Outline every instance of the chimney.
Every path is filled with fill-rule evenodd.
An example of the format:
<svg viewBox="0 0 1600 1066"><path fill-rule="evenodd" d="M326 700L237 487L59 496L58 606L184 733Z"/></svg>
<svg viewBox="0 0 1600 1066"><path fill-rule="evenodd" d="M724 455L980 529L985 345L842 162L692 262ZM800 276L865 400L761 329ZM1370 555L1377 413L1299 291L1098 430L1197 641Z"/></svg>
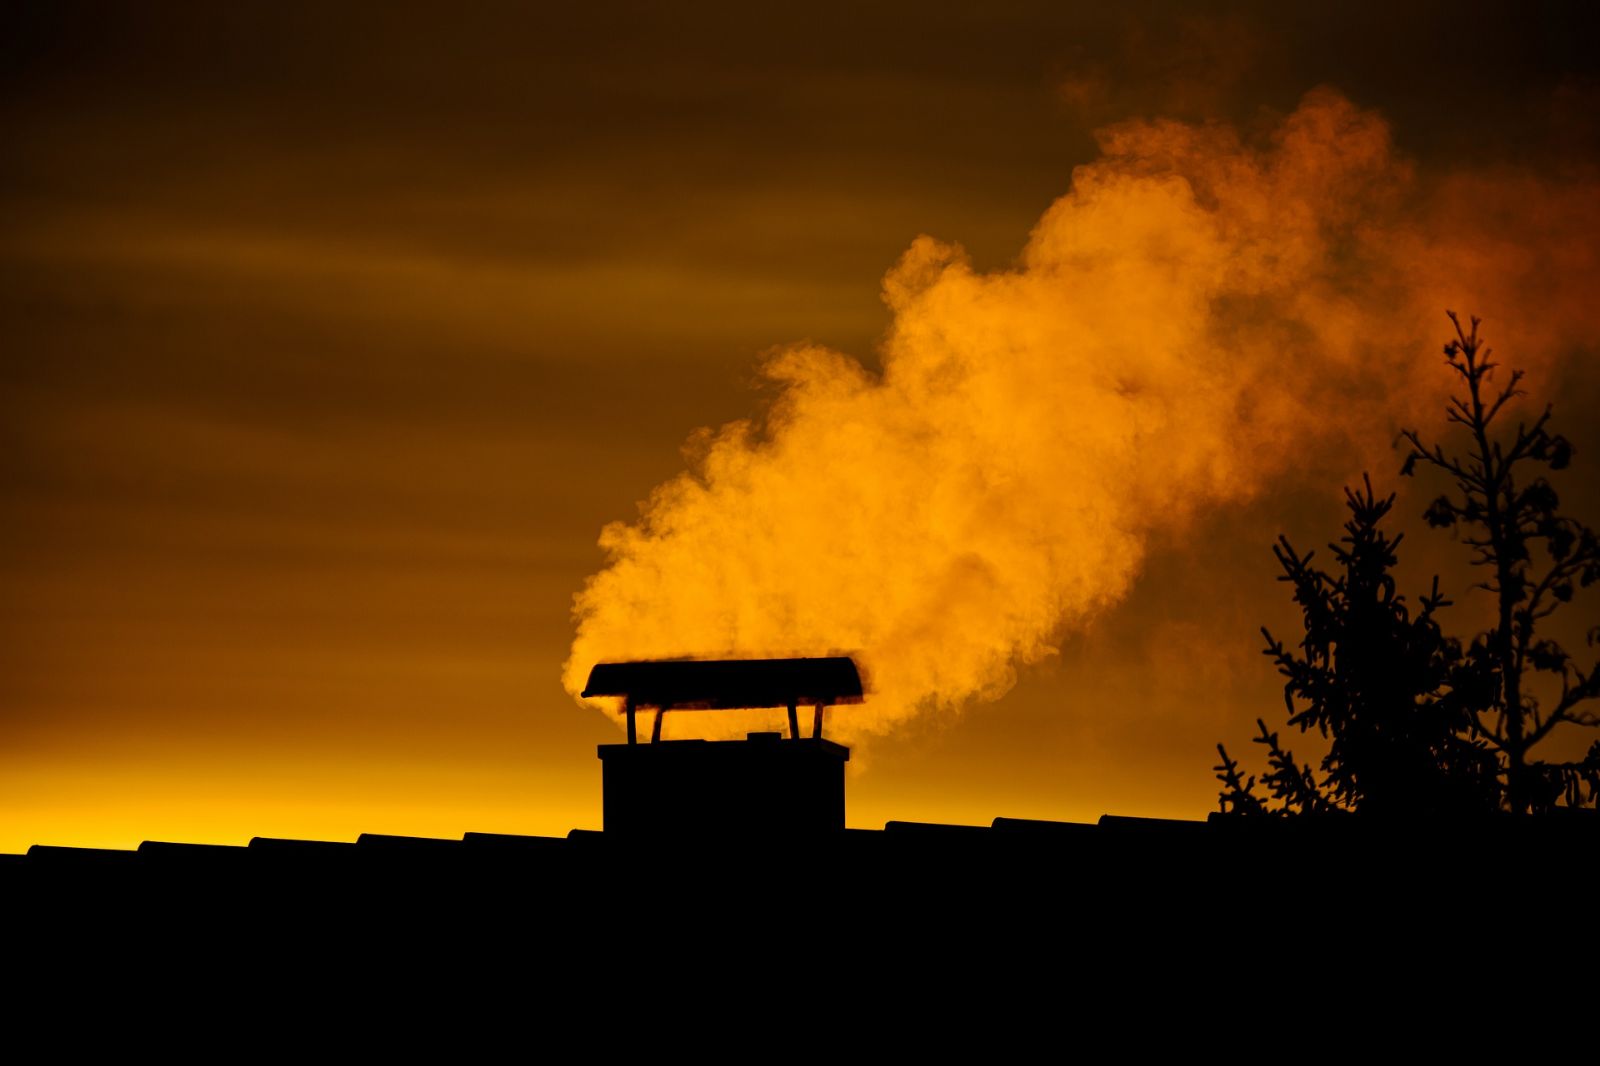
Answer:
<svg viewBox="0 0 1600 1066"><path fill-rule="evenodd" d="M862 702L863 692L859 674L851 658L836 658L605 663L594 667L582 696L622 697L627 721L627 743L599 746L603 772L603 815L605 833L636 837L704 834L783 835L836 831L844 829L844 768L850 749L822 738L825 709L836 704ZM751 733L743 741L661 740L661 723L668 712L787 707L789 733ZM639 743L637 717L642 710L652 712L650 743ZM800 709L811 711L810 736L800 736Z"/></svg>

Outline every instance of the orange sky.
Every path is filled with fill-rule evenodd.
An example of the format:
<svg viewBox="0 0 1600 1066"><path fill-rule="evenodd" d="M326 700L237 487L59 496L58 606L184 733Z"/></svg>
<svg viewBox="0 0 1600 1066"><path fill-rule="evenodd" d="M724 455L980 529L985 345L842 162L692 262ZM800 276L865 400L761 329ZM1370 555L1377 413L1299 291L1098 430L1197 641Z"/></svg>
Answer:
<svg viewBox="0 0 1600 1066"><path fill-rule="evenodd" d="M362 833L558 832L600 824L597 745L618 734L563 691L574 593L607 564L596 537L683 468L690 432L758 414L773 394L758 372L772 347L807 341L881 369L894 317L882 301L883 279L921 234L963 246L978 279L1020 269L1034 229L1100 152L1093 131L1132 118L1215 121L1265 143L1315 86L1330 85L1393 135L1383 174L1414 171L1417 195L1382 249L1406 264L1449 236L1451 219L1471 215L1473 241L1449 243L1444 274L1521 279L1498 319L1514 323L1585 469L1596 451L1594 330L1571 308L1592 262L1547 262L1552 233L1582 236L1593 212L1595 60L1575 4L1464 17L1460 5L1391 5L1354 19L1333 3L1276 20L1272 5L1144 5L1126 17L1050 3L953 14L923 5L802 9L774 20L735 4L672 12L603 4L561 17L479 5L451 20L394 6L286 13L278 5L27 6L2 45L0 243L4 450L0 457L0 848ZM1060 652L1022 666L1001 699L906 718L856 749L849 820L1202 815L1214 804L1214 742L1244 748L1253 718L1282 706L1256 627L1295 632L1267 547L1280 530L1313 547L1335 532L1342 480L1369 464L1373 445L1324 434L1238 499L1219 494L1182 525L1143 528L1126 586L1091 615L1047 637ZM1451 546L1415 528L1408 572L1449 566ZM1446 332L1443 316L1408 324L1425 368ZM1515 361L1520 339L1499 331L1494 307L1485 331ZM1392 409L1373 402L1362 419L1387 430Z"/></svg>

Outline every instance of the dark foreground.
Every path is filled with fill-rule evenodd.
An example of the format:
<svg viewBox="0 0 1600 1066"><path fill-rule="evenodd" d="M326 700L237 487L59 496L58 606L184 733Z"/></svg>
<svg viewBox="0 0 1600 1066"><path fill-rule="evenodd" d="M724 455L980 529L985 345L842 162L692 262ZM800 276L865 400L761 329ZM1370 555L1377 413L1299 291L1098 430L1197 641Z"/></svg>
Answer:
<svg viewBox="0 0 1600 1066"><path fill-rule="evenodd" d="M782 979L841 989L868 975L1031 982L1040 973L1124 972L1158 984L1174 973L1204 972L1226 983L1271 963L1303 975L1357 973L1367 982L1399 980L1404 972L1472 972L1511 951L1592 971L1599 819L1577 815L1563 819L1379 827L1348 820L1317 824L1152 821L1106 817L1097 825L997 819L991 828L891 822L883 831L634 838L581 831L559 838L467 834L460 840L365 836L353 844L256 838L247 848L147 842L134 852L42 847L0 861L0 889L15 960L33 951L56 957L141 959L149 971L217 967L263 974L289 965L310 982L338 973L355 982L411 970L432 982L451 972L467 980L501 969L634 989L679 985L685 973L714 971L722 995L749 981Z"/></svg>

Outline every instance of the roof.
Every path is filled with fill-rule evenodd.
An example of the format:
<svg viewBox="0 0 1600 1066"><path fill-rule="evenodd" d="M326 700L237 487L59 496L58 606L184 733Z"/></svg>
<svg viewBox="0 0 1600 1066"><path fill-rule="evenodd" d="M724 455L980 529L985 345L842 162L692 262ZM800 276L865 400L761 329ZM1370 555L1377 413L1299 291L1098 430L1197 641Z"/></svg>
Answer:
<svg viewBox="0 0 1600 1066"><path fill-rule="evenodd" d="M849 657L807 658L732 660L687 660L604 663L594 666L582 697L619 696L630 698L635 705L691 709L713 709L786 707L792 703L809 705L860 702L864 694L858 670Z"/></svg>

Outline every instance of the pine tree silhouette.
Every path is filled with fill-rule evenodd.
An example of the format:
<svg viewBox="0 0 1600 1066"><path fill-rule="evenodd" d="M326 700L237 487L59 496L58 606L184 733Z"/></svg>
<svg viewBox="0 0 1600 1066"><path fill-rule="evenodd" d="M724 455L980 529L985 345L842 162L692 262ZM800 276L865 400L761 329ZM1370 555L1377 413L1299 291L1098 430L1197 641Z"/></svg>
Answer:
<svg viewBox="0 0 1600 1066"><path fill-rule="evenodd" d="M1314 566L1315 553L1301 554L1283 537L1273 550L1304 619L1304 636L1293 648L1263 629L1266 648L1284 678L1288 724L1303 732L1315 731L1329 743L1318 774L1309 764L1300 764L1260 718L1255 742L1267 748L1268 769L1260 779L1269 796L1257 796L1254 777L1246 778L1220 743L1218 773L1223 813L1322 814L1348 810L1381 815L1423 815L1492 810L1495 805L1493 764L1482 745L1470 739L1471 718L1448 682L1462 655L1459 643L1445 636L1435 615L1450 603L1438 592L1437 580L1414 614L1391 575L1403 535L1389 536L1380 525L1393 508L1394 495L1379 498L1366 478L1361 489L1345 489L1349 517L1342 540L1330 546L1338 567L1332 572Z"/></svg>
<svg viewBox="0 0 1600 1066"><path fill-rule="evenodd" d="M1531 751L1560 726L1600 727L1600 714L1584 706L1600 698L1600 663L1581 668L1559 642L1539 634L1547 619L1573 601L1576 593L1600 580L1600 539L1587 525L1560 513L1560 499L1545 473L1567 469L1574 453L1566 438L1549 430L1553 409L1548 405L1532 423L1519 423L1507 440L1496 440L1495 429L1509 402L1521 395L1522 370L1512 371L1502 388L1491 384L1497 366L1479 334L1480 319L1473 317L1468 329L1450 312L1456 336L1443 348L1447 364L1459 378L1465 393L1452 398L1446 418L1466 431L1470 443L1464 455L1446 453L1440 444L1427 445L1414 429L1402 434L1411 447L1401 472L1411 476L1420 464L1446 473L1454 489L1436 498L1423 515L1431 527L1455 529L1487 576L1476 587L1495 597L1495 624L1472 639L1451 680L1472 716L1474 735L1496 754L1505 807L1515 813L1547 811L1557 806L1595 806L1600 797L1600 741L1593 742L1581 762L1549 762L1534 758ZM1538 674L1546 674L1553 700L1540 701ZM1591 649L1600 638L1600 626L1586 633Z"/></svg>
<svg viewBox="0 0 1600 1066"><path fill-rule="evenodd" d="M1600 726L1600 716L1581 705L1600 697L1600 670L1580 668L1556 641L1535 635L1538 625L1600 577L1600 543L1590 528L1559 512L1559 498L1543 474L1524 479L1525 470L1564 470L1573 455L1569 442L1549 430L1550 408L1531 424L1519 424L1510 442L1495 441L1491 428L1509 402L1522 394L1518 371L1498 391L1487 388L1495 367L1472 319L1469 330L1450 312L1457 336L1445 348L1446 361L1466 389L1451 401L1447 418L1470 434L1470 450L1458 458L1407 429L1402 436L1410 448L1401 473L1410 477L1420 464L1442 470L1454 481L1454 492L1437 497L1422 515L1432 528L1463 528L1472 563L1490 572L1476 587L1496 596L1497 622L1465 644L1443 633L1437 615L1449 605L1435 581L1413 613L1391 576L1403 534L1391 536L1382 528L1396 497L1378 498L1369 478L1345 496L1350 515L1333 550L1336 569L1322 571L1281 537L1273 552L1303 614L1304 637L1292 648L1264 629L1266 649L1283 676L1288 723L1303 733L1316 731L1329 745L1318 772L1295 758L1261 718L1254 741L1266 747L1268 767L1257 782L1218 744L1221 811L1238 815L1359 813L1382 816L1474 816L1501 810L1522 813L1596 804L1600 791L1600 741L1578 762L1538 762L1529 752L1559 725ZM1529 675L1550 674L1560 690L1547 710L1541 705Z"/></svg>

